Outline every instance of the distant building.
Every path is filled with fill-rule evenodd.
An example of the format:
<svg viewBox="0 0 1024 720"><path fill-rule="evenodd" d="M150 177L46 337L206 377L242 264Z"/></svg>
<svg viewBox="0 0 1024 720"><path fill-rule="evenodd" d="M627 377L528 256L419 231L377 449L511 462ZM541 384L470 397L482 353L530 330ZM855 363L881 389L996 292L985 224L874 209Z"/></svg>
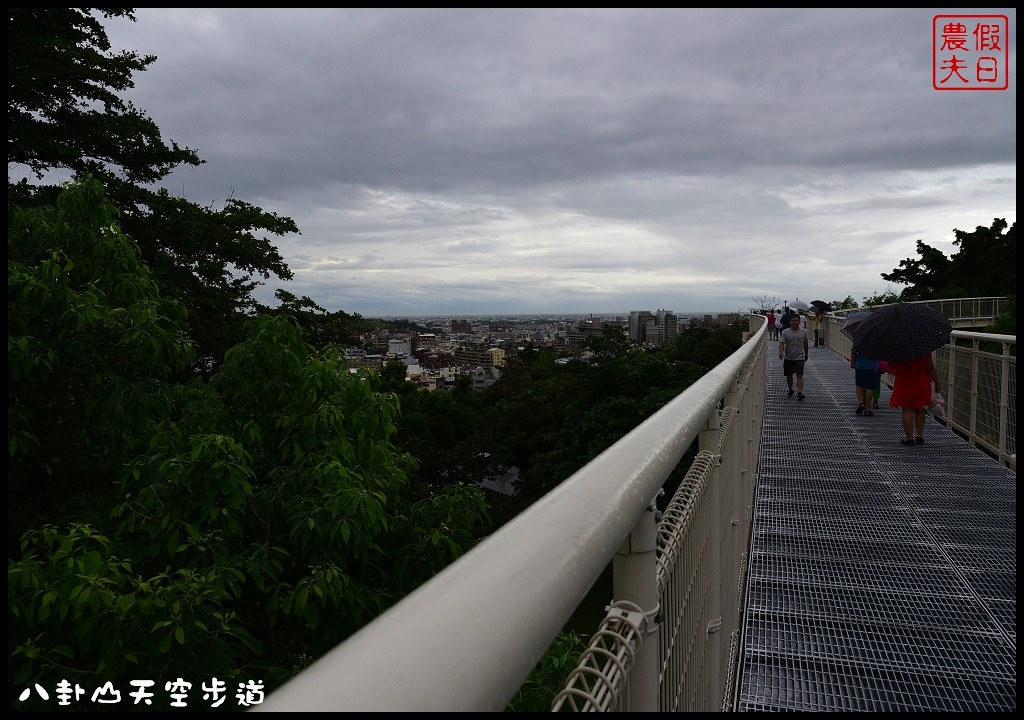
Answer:
<svg viewBox="0 0 1024 720"><path fill-rule="evenodd" d="M680 330L678 318L674 312L667 310L661 310L659 309L656 314L656 323L662 330L662 340L664 344L670 343L677 338Z"/></svg>
<svg viewBox="0 0 1024 720"><path fill-rule="evenodd" d="M453 356L456 364L472 367L479 366L487 368L494 367L496 358L504 363L504 352L497 348L480 348L460 347L455 349ZM491 352L495 350L499 353Z"/></svg>
<svg viewBox="0 0 1024 720"><path fill-rule="evenodd" d="M495 383L500 376L500 372L494 368L486 369L482 367L478 367L471 373L472 383L472 389L475 391L481 391Z"/></svg>
<svg viewBox="0 0 1024 720"><path fill-rule="evenodd" d="M644 344L650 347L661 347L664 343L664 339L662 333L662 328L656 324L654 320L650 320L645 329L645 339Z"/></svg>
<svg viewBox="0 0 1024 720"><path fill-rule="evenodd" d="M565 331L565 344L569 347L578 347L582 346L588 337L596 336L600 336L606 324L591 315L591 317L575 323L567 323Z"/></svg>
<svg viewBox="0 0 1024 720"><path fill-rule="evenodd" d="M649 311L631 311L629 321L629 337L631 341L638 344L642 344L646 342L646 331L648 323L654 320L653 314Z"/></svg>
<svg viewBox="0 0 1024 720"><path fill-rule="evenodd" d="M396 337L388 339L388 353L397 356L406 356L411 354L412 350L412 343L410 337Z"/></svg>

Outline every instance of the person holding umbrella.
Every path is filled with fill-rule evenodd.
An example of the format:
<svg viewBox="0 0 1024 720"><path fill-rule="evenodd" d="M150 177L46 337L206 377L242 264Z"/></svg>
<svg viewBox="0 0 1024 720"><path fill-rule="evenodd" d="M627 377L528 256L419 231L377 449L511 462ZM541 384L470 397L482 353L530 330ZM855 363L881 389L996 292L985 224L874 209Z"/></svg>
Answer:
<svg viewBox="0 0 1024 720"><path fill-rule="evenodd" d="M903 428L906 436L901 442L905 445L919 445L925 442L923 437L926 409L932 402L932 384L936 393L941 392L941 382L930 352L923 357L888 365L894 377L894 383L889 406L901 408Z"/></svg>
<svg viewBox="0 0 1024 720"><path fill-rule="evenodd" d="M831 312L831 306L825 302L820 300L816 300L811 303L814 309L814 322L813 326L815 342L813 346L817 347L825 345L823 333L824 327L824 317L825 313Z"/></svg>
<svg viewBox="0 0 1024 720"><path fill-rule="evenodd" d="M797 400L801 401L805 399L804 390L804 365L808 357L808 336L806 331L800 327L800 316L794 313L789 318L790 326L782 332L779 348L779 358L783 360L783 374L785 375L788 388L788 396L793 397L793 374L797 376Z"/></svg>
<svg viewBox="0 0 1024 720"><path fill-rule="evenodd" d="M924 444L923 434L926 408L932 403L932 386L935 392L941 392L941 383L931 353L948 342L951 332L951 323L947 317L923 304L900 303L881 308L862 321L853 334L853 342L858 351L887 362L894 381L889 403L891 407L901 409L903 427L906 437L900 441L905 445Z"/></svg>

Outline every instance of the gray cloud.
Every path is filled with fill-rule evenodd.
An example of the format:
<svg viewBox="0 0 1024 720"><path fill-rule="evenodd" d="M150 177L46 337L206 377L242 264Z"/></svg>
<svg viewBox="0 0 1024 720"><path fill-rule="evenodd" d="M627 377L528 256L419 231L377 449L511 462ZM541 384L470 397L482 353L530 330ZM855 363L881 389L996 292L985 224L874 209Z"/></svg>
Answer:
<svg viewBox="0 0 1024 720"><path fill-rule="evenodd" d="M999 217L1015 222L1016 91L940 92L931 88L931 10L323 9L141 9L136 24L116 20L108 24L112 46L159 56L129 96L159 124L165 137L198 150L206 165L174 171L165 186L204 205L233 196L296 220L302 235L275 241L296 276L286 287L327 307L370 315L534 311L733 310L750 305L751 294L858 298L886 287L880 276L911 255L918 237L948 251L955 227L970 228ZM1011 78L1015 75L1015 10L996 10L1010 17ZM259 292L269 302L274 283Z"/></svg>

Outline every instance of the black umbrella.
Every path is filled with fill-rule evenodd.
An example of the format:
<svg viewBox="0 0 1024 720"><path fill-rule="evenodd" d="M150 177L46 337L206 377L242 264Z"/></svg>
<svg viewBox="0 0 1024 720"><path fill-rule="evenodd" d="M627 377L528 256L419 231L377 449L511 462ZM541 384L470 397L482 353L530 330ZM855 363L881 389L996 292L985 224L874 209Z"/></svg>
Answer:
<svg viewBox="0 0 1024 720"><path fill-rule="evenodd" d="M948 343L952 329L949 318L924 304L901 303L881 307L860 323L853 336L853 344L857 351L876 360L884 360L891 363L897 363L921 357Z"/></svg>
<svg viewBox="0 0 1024 720"><path fill-rule="evenodd" d="M852 340L856 331L860 326L862 322L873 314L868 311L859 311L846 316L840 331Z"/></svg>
<svg viewBox="0 0 1024 720"><path fill-rule="evenodd" d="M831 312L831 307L829 303L819 300L815 300L810 303L821 313L826 313Z"/></svg>

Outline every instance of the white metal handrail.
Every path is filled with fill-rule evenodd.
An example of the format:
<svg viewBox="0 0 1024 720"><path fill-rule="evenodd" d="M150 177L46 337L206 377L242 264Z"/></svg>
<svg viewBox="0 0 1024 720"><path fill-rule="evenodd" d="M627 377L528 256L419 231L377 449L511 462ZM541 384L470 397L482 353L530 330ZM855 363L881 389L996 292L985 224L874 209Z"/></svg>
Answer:
<svg viewBox="0 0 1024 720"><path fill-rule="evenodd" d="M562 484L388 611L267 697L255 711L502 711L626 539L647 516L665 482L698 434L719 418L722 400L736 389L736 379L762 354L766 335L764 317L751 317L752 337L742 347Z"/></svg>
<svg viewBox="0 0 1024 720"><path fill-rule="evenodd" d="M967 321L988 320L993 320L1005 311L1007 303L1006 297L976 297L972 298L954 298L914 301L910 301L911 304L925 304L937 310L951 319ZM834 311L832 314L841 318L858 311L876 309L886 306L881 304Z"/></svg>

